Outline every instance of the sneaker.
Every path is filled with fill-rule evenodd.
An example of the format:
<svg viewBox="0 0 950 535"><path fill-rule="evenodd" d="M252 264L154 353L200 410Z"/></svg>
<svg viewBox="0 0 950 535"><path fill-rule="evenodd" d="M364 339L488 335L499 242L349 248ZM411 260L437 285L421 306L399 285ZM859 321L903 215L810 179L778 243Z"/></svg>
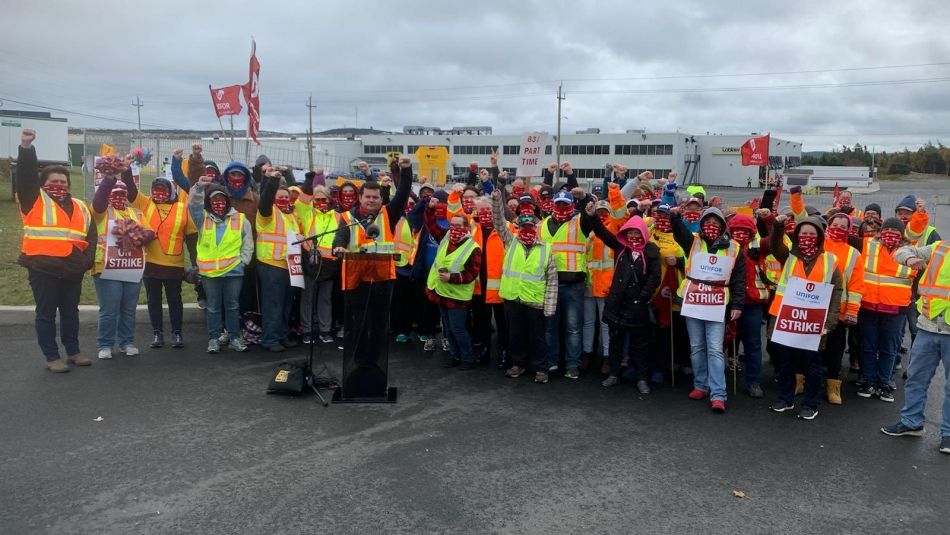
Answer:
<svg viewBox="0 0 950 535"><path fill-rule="evenodd" d="M335 338L330 334L328 333L324 333L319 335L319 339L321 343L328 344L335 342Z"/></svg>
<svg viewBox="0 0 950 535"><path fill-rule="evenodd" d="M711 408L713 412L721 414L726 411L724 400L713 400L711 403Z"/></svg>
<svg viewBox="0 0 950 535"><path fill-rule="evenodd" d="M227 331L223 331L219 336L217 340L218 340L219 344L228 344L229 342L229 334Z"/></svg>
<svg viewBox="0 0 950 535"><path fill-rule="evenodd" d="M429 337L424 335L418 335L417 337L418 341L424 343L428 341L429 339Z"/></svg>
<svg viewBox="0 0 950 535"><path fill-rule="evenodd" d="M442 345L442 351L445 352L449 352L450 350L450 345L449 341L445 338L444 339L443 337L441 347Z"/></svg>
<svg viewBox="0 0 950 535"><path fill-rule="evenodd" d="M646 395L651 393L651 390L646 380L639 380L636 384L639 394Z"/></svg>
<svg viewBox="0 0 950 535"><path fill-rule="evenodd" d="M130 344L126 346L119 349L127 356L136 356L140 354L140 351L134 345Z"/></svg>
<svg viewBox="0 0 950 535"><path fill-rule="evenodd" d="M757 384L751 384L748 388L748 393L750 397L755 399L759 399L764 397L764 393L761 385Z"/></svg>
<svg viewBox="0 0 950 535"><path fill-rule="evenodd" d="M871 385L865 384L860 386L857 392L857 396L865 398L870 398L876 394L876 388Z"/></svg>
<svg viewBox="0 0 950 535"><path fill-rule="evenodd" d="M512 365L505 373L506 376L512 378L517 378L521 376L525 371L525 369L517 365Z"/></svg>
<svg viewBox="0 0 950 535"><path fill-rule="evenodd" d="M215 354L219 353L220 348L219 343L219 339L209 339L207 347L207 354Z"/></svg>
<svg viewBox="0 0 950 535"><path fill-rule="evenodd" d="M174 332L172 339L171 347L175 349L180 349L184 347L184 343L182 335L180 332Z"/></svg>
<svg viewBox="0 0 950 535"><path fill-rule="evenodd" d="M248 347L244 341L240 338L235 338L234 340L230 341L228 345L229 349L239 352L244 352L248 351Z"/></svg>
<svg viewBox="0 0 950 535"><path fill-rule="evenodd" d="M97 355L99 359L109 359L113 358L112 352L111 348L100 348Z"/></svg>
<svg viewBox="0 0 950 535"><path fill-rule="evenodd" d="M575 380L579 378L579 372L577 368L570 368L565 372L564 377L568 379Z"/></svg>
<svg viewBox="0 0 950 535"><path fill-rule="evenodd" d="M409 337L407 335L403 334L398 334L395 339L396 343L400 343L401 344L406 343L409 341Z"/></svg>
<svg viewBox="0 0 950 535"><path fill-rule="evenodd" d="M787 403L780 401L774 403L769 407L771 411L775 412L780 413L792 410L795 408L795 405L790 403L788 405Z"/></svg>
<svg viewBox="0 0 950 535"><path fill-rule="evenodd" d="M434 338L426 338L424 343L423 350L427 352L434 352L436 348L436 342Z"/></svg>
<svg viewBox="0 0 950 535"><path fill-rule="evenodd" d="M880 400L885 402L892 403L895 401L894 394L892 389L888 387L878 389L877 393Z"/></svg>
<svg viewBox="0 0 950 535"><path fill-rule="evenodd" d="M559 364L549 365L548 371L549 373L553 373L557 371L559 367Z"/></svg>
<svg viewBox="0 0 950 535"><path fill-rule="evenodd" d="M947 454L950 454L950 435L946 436L942 436L940 444L938 448L939 452Z"/></svg>
<svg viewBox="0 0 950 535"><path fill-rule="evenodd" d="M695 400L701 400L706 398L710 393L707 391L696 388L694 388L688 395L689 398Z"/></svg>
<svg viewBox="0 0 950 535"><path fill-rule="evenodd" d="M55 359L46 363L46 366L49 371L53 373L66 373L70 371L70 370L66 363L61 359Z"/></svg>
<svg viewBox="0 0 950 535"><path fill-rule="evenodd" d="M542 371L538 371L535 375L534 381L535 383L544 384L549 381L549 377L548 373Z"/></svg>
<svg viewBox="0 0 950 535"><path fill-rule="evenodd" d="M304 334L301 338L301 342L306 345L309 345L313 343L313 338L312 340L311 335Z"/></svg>
<svg viewBox="0 0 950 535"><path fill-rule="evenodd" d="M924 427L913 428L906 426L903 423L899 422L898 423L885 426L881 428L881 432L890 436L910 436L919 437L924 435Z"/></svg>
<svg viewBox="0 0 950 535"><path fill-rule="evenodd" d="M611 387L619 384L620 381L618 376L609 376L603 381L602 381L601 385L605 387Z"/></svg>
<svg viewBox="0 0 950 535"><path fill-rule="evenodd" d="M92 361L88 358L81 354L75 354L77 355L68 356L67 361L72 364L78 366L92 366Z"/></svg>
<svg viewBox="0 0 950 535"><path fill-rule="evenodd" d="M818 410L814 408L808 407L804 407L798 412L797 418L805 420L813 420L818 414Z"/></svg>

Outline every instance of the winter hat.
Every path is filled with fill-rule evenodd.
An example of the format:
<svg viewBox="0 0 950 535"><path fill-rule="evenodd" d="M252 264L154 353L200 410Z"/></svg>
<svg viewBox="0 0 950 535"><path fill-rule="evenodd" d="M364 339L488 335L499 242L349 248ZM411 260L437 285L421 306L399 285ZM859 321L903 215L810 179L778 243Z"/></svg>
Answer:
<svg viewBox="0 0 950 535"><path fill-rule="evenodd" d="M852 218L848 214L841 212L837 212L837 213L830 215L828 221L829 226L835 219L843 219L847 221L847 229L850 231L852 224Z"/></svg>
<svg viewBox="0 0 950 535"><path fill-rule="evenodd" d="M912 194L908 194L900 201L895 209L895 214L897 210L906 209L912 212L916 211L916 204L917 198Z"/></svg>
<svg viewBox="0 0 950 535"><path fill-rule="evenodd" d="M729 221L727 230L732 231L736 229L745 229L754 234L758 231L755 222L752 217L737 212Z"/></svg>
<svg viewBox="0 0 950 535"><path fill-rule="evenodd" d="M880 205L876 203L869 203L865 208L865 212L869 211L873 211L879 214L883 213L882 212Z"/></svg>
<svg viewBox="0 0 950 535"><path fill-rule="evenodd" d="M603 200L601 200L596 202L594 208L595 208L595 212L602 209L607 210L609 213L610 209L610 205L607 201Z"/></svg>
<svg viewBox="0 0 950 535"><path fill-rule="evenodd" d="M656 212L663 213L669 215L671 212L671 206L668 204L661 204L655 208Z"/></svg>
<svg viewBox="0 0 950 535"><path fill-rule="evenodd" d="M259 168L263 166L263 164L273 165L270 159L266 155L262 154L257 157L255 161L254 166Z"/></svg>
<svg viewBox="0 0 950 535"><path fill-rule="evenodd" d="M904 231L904 224L899 218L895 217L891 217L884 220L881 230L891 229L896 230L903 235ZM911 194L907 197L913 197Z"/></svg>

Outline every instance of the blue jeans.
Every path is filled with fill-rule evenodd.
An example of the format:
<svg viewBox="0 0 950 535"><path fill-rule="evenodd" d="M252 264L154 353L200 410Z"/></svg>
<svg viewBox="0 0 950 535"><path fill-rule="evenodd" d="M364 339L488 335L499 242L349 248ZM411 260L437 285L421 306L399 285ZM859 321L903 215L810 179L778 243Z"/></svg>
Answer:
<svg viewBox="0 0 950 535"><path fill-rule="evenodd" d="M99 304L99 314L97 336L97 349L111 349L117 340L120 349L133 344L136 308L142 282L127 282L103 279L99 277L94 277L94 284Z"/></svg>
<svg viewBox="0 0 950 535"><path fill-rule="evenodd" d="M259 262L257 270L260 281L262 325L262 336L260 345L266 349L287 340L288 328L292 302L292 290L288 270Z"/></svg>
<svg viewBox="0 0 950 535"><path fill-rule="evenodd" d="M206 295L206 319L208 336L209 340L216 339L221 335L223 323L231 337L236 337L240 335L240 320L239 299L243 281L243 276L226 276L224 277L201 277L201 283Z"/></svg>
<svg viewBox="0 0 950 535"><path fill-rule="evenodd" d="M868 310L862 308L859 312L859 321L861 341L861 381L875 387L885 387L890 385L891 377L900 345L900 337L907 317L903 314L885 314Z"/></svg>
<svg viewBox="0 0 950 535"><path fill-rule="evenodd" d="M558 296L557 311L554 316L547 318L546 327L546 340L549 366L554 366L558 364L560 351L561 322L563 318L566 349L565 358L567 368L578 368L580 364L583 338L582 326L583 320L583 307L585 288L585 282L580 282L569 284L558 283Z"/></svg>
<svg viewBox="0 0 950 535"><path fill-rule="evenodd" d="M450 308L440 305L439 307L441 316L444 334L449 343L451 358L459 360L463 362L474 362L474 355L470 336L466 328L466 324L469 311L469 307L462 307Z"/></svg>
<svg viewBox="0 0 950 535"><path fill-rule="evenodd" d="M737 322L740 339L742 343L745 357L745 373L747 386L754 384L761 384L762 342L762 324L764 305L760 304L746 304Z"/></svg>
<svg viewBox="0 0 950 535"><path fill-rule="evenodd" d="M605 303L605 298L601 298L586 296L584 297L583 328L583 351L586 353L594 353L594 344L595 334L599 329L602 348L602 356L609 356L609 328L603 319L603 315Z"/></svg>
<svg viewBox="0 0 950 535"><path fill-rule="evenodd" d="M906 426L913 428L923 427L925 419L925 411L928 389L938 367L942 360L945 375L944 396L942 411L941 436L950 436L950 335L937 334L919 329L911 349L911 359L907 372L908 376L905 385L905 404L901 411L901 422Z"/></svg>
<svg viewBox="0 0 950 535"><path fill-rule="evenodd" d="M685 317L691 348L690 355L694 376L694 388L705 391L710 393L711 400L726 400L725 364L723 350L725 323L721 322L701 320L689 317Z"/></svg>

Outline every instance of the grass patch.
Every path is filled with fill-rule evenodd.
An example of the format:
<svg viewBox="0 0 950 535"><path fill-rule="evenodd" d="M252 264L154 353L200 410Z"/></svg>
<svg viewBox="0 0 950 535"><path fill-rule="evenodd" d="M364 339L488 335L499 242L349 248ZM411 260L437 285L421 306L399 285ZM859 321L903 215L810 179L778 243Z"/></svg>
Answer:
<svg viewBox="0 0 950 535"><path fill-rule="evenodd" d="M19 206L12 200L10 175L8 166L0 164L0 219L0 305L33 305L34 301L27 277L27 270L16 262L20 252L22 237L22 225ZM97 305L96 296L92 277L87 275L83 280L80 304ZM81 197L82 180L76 178L82 176L80 167L73 167L71 175L73 179L73 194ZM196 295L192 284L183 284L182 296L184 303L192 303L196 301ZM154 176L142 176L142 187L149 187ZM139 297L139 304L145 304L144 289Z"/></svg>

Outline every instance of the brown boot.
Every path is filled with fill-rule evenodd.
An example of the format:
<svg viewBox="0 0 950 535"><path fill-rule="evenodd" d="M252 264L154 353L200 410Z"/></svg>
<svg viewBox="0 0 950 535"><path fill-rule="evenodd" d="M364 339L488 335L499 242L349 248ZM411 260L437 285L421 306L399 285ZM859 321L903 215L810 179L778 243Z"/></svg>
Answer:
<svg viewBox="0 0 950 535"><path fill-rule="evenodd" d="M795 391L795 395L801 395L804 391L804 384L805 378L803 374L796 374L795 377L796 382Z"/></svg>
<svg viewBox="0 0 950 535"><path fill-rule="evenodd" d="M77 366L91 366L92 364L91 360L81 354L75 354L77 355L68 356L67 358L68 362Z"/></svg>
<svg viewBox="0 0 950 535"><path fill-rule="evenodd" d="M55 360L47 362L46 366L49 371L55 373L65 373L70 371L70 370L66 363L61 359L57 359Z"/></svg>
<svg viewBox="0 0 950 535"><path fill-rule="evenodd" d="M841 393L840 392L842 381L838 379L826 379L826 392L829 404L841 405L842 403Z"/></svg>

